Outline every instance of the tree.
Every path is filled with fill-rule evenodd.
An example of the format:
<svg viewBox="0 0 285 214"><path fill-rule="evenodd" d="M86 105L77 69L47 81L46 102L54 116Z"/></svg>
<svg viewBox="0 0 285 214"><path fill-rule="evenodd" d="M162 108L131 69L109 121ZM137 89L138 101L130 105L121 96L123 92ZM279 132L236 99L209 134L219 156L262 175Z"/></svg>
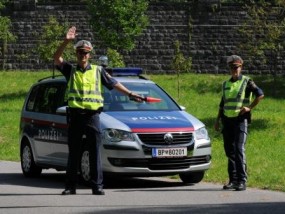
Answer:
<svg viewBox="0 0 285 214"><path fill-rule="evenodd" d="M107 54L109 62L109 67L125 67L125 64L121 55L115 50L108 48L107 49Z"/></svg>
<svg viewBox="0 0 285 214"><path fill-rule="evenodd" d="M175 71L177 75L177 84L178 100L180 97L180 73L183 72L189 72L191 71L192 63L192 59L190 56L187 60L184 56L180 49L181 44L180 41L176 40L174 44L175 48L174 55L175 53L172 63L172 69L175 70Z"/></svg>
<svg viewBox="0 0 285 214"><path fill-rule="evenodd" d="M252 1L245 5L246 10L250 18L243 23L243 26L238 30L243 39L239 46L242 52L246 54L248 58L249 64L260 63L266 63L270 61L272 62L272 59L277 60L280 50L284 48L283 38L285 34L284 35L285 19L284 13L285 7L285 1L267 1L261 0L256 2ZM277 71L273 66L274 73Z"/></svg>
<svg viewBox="0 0 285 214"><path fill-rule="evenodd" d="M68 23L60 24L59 23L55 17L51 16L50 16L48 21L47 24L42 27L42 33L39 39L39 43L37 47L37 51L41 59L45 61L46 62L53 62L53 56L58 47L62 41L67 31L68 27ZM73 48L71 43L70 43L63 53L64 57L64 58L73 59L74 57L74 48Z"/></svg>
<svg viewBox="0 0 285 214"><path fill-rule="evenodd" d="M5 16L2 16L0 12L0 43L2 43L2 46L0 50L0 55L1 55L3 59L3 63L2 64L1 69L5 69L6 60L7 46L9 42L13 42L16 40L16 36L11 32L11 28L12 26L11 22L9 18ZM0 0L0 11L5 8L5 4L8 3L8 0Z"/></svg>
<svg viewBox="0 0 285 214"><path fill-rule="evenodd" d="M281 57L280 56L281 51L284 50L285 44L283 41L285 35L284 31L285 27L285 0L274 0L270 1L260 0L258 2L250 1L245 7L250 18L244 23L242 29L241 27L239 31L243 38L244 38L243 42L239 46L244 53L247 54L248 64L254 65L256 63L265 64L270 62L270 70L274 78L273 91L274 95L276 93L276 89L277 67L278 61Z"/></svg>
<svg viewBox="0 0 285 214"><path fill-rule="evenodd" d="M146 13L148 6L148 1L144 0L137 1L135 0L87 0L89 12L91 17L90 23L95 35L99 40L103 42L103 46L107 47L116 51L119 53L124 50L127 51L133 50L135 46L135 39L141 34L148 24L148 18Z"/></svg>

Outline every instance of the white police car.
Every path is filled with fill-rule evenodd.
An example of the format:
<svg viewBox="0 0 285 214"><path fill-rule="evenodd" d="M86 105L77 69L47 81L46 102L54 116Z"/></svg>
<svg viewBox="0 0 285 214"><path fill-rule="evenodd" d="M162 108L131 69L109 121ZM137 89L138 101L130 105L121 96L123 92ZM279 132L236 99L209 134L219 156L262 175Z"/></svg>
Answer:
<svg viewBox="0 0 285 214"><path fill-rule="evenodd" d="M112 69L112 75L129 89L138 94L156 99L140 103L134 102L124 95L114 90L103 89L104 103L104 109L100 116L102 132L102 157L104 173L112 173L117 175L140 176L157 176L178 174L184 183L198 183L203 179L204 173L211 165L211 143L205 125L196 118L185 111L161 88L153 82L140 76L141 69L132 68L122 68L120 69ZM57 170L65 170L68 156L66 107L67 103L66 88L67 84L64 77L54 77L41 80L31 87L23 106L20 123L20 151L22 172L26 177L39 176L43 169L53 168ZM80 170L81 179L89 181L89 159L88 144L82 148Z"/></svg>

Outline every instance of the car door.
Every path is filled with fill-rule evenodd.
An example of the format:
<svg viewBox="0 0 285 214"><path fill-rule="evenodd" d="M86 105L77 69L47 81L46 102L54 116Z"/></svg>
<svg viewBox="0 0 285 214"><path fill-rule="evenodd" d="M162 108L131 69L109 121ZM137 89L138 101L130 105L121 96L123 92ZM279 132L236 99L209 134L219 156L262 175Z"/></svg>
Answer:
<svg viewBox="0 0 285 214"><path fill-rule="evenodd" d="M33 110L33 116L31 121L33 132L32 130L33 135L34 149L39 161L44 164L58 165L63 160L61 159L66 159L67 154L67 125L65 116L56 114L56 110L60 105L64 105L64 98L65 84L59 83L46 83L38 86L37 93L34 101ZM66 164L65 162L61 164ZM61 148L59 151L59 147Z"/></svg>
<svg viewBox="0 0 285 214"><path fill-rule="evenodd" d="M51 129L54 133L55 134L55 138L50 142L50 148L49 159L52 164L58 166L62 167L66 167L67 163L68 155L68 126L66 112L65 114L59 113L57 113L57 109L61 107L67 107L67 103L66 84L61 84L63 85L58 86L58 91L55 96L56 96L54 100L53 98L54 105L55 105L51 114L50 113L50 118L52 122L52 129Z"/></svg>

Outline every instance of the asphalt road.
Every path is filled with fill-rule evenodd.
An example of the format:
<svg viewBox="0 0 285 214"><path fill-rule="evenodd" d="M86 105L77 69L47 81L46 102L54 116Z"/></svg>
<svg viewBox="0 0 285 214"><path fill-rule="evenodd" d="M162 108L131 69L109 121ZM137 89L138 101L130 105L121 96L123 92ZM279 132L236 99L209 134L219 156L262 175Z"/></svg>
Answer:
<svg viewBox="0 0 285 214"><path fill-rule="evenodd" d="M60 194L64 186L64 172L57 172L53 170L45 170L41 177L32 179L24 177L21 172L20 163L0 161L0 213L11 214L9 213L34 214L71 213L98 213L105 214L114 213L118 214L155 213L177 214L192 213L204 214L208 213L255 214L285 214L285 193L254 189L249 187L246 191L239 192L222 190L220 185L202 182L198 184L185 186L181 182L164 178L125 178L118 179L114 177L105 180L105 196L99 196L91 195L91 190L87 187L79 185L77 195L65 196L61 196Z"/></svg>

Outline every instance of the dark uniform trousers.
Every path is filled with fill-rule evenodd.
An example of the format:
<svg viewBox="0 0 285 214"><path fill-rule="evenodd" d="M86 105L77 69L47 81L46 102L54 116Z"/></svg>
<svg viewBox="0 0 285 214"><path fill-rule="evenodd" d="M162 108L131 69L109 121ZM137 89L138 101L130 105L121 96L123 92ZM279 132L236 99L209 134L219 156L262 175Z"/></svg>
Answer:
<svg viewBox="0 0 285 214"><path fill-rule="evenodd" d="M222 132L224 141L224 148L226 155L228 159L228 171L230 182L246 182L247 178L246 165L245 146L247 137L248 129L248 122L247 118L241 117L230 118L223 116L222 118L223 128Z"/></svg>
<svg viewBox="0 0 285 214"><path fill-rule="evenodd" d="M97 189L103 187L103 175L102 170L100 148L101 142L101 138L99 112L95 111L76 109L69 108L69 119L68 140L69 152L66 176L66 189L75 189L76 187L78 176L78 172L83 144L82 137L86 134L86 142L89 149L89 161L90 167L91 185L92 189Z"/></svg>

